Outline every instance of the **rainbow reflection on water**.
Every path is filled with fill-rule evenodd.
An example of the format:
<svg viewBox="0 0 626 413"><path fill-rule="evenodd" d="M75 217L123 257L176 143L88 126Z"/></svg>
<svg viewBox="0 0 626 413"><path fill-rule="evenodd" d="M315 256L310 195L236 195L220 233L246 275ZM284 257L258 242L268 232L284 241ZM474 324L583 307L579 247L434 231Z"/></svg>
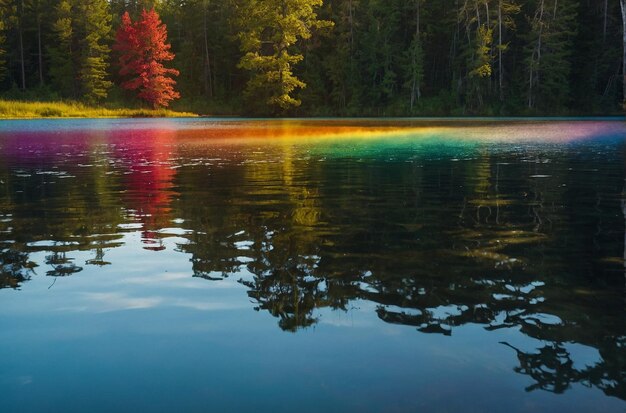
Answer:
<svg viewBox="0 0 626 413"><path fill-rule="evenodd" d="M18 121L0 122L0 347L0 382L4 388L0 411L42 412L179 411L338 411L437 411L578 412L622 412L626 401L626 339L624 257L626 126L623 119L553 120L383 120L114 119Z"/></svg>
<svg viewBox="0 0 626 413"><path fill-rule="evenodd" d="M382 140L391 138L414 139L433 139L490 142L537 142L564 143L593 138L626 136L626 121L621 118L558 120L532 119L459 119L455 120L429 119L401 119L395 120L375 119L333 120L325 119L264 120L244 119L150 119L92 120L78 119L74 120L6 121L0 123L0 137L10 136L22 139L35 132L38 138L44 136L65 138L79 137L85 132L98 133L104 138L119 139L132 139L154 133L175 135L178 139L190 142L201 140L205 143L242 142L254 142L261 140L266 144L273 144L286 140L299 140L314 141L326 139L360 139L365 138Z"/></svg>

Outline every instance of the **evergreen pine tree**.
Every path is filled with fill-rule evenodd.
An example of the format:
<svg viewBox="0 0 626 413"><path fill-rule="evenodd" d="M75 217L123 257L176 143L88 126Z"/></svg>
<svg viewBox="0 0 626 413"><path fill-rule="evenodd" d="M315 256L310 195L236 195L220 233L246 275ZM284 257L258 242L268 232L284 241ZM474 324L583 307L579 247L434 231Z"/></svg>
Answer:
<svg viewBox="0 0 626 413"><path fill-rule="evenodd" d="M72 4L70 0L60 0L53 13L52 31L53 33L53 41L51 46L47 48L50 61L50 67L49 72L52 82L53 89L62 96L77 97L76 82L76 75L73 48Z"/></svg>
<svg viewBox="0 0 626 413"><path fill-rule="evenodd" d="M552 111L564 108L568 103L570 96L571 55L574 47L573 42L576 32L577 2L573 0L537 0L535 12L531 21L531 25L526 52L526 65L528 73L527 94L529 108L547 109Z"/></svg>
<svg viewBox="0 0 626 413"><path fill-rule="evenodd" d="M241 30L238 34L243 54L238 66L253 73L246 86L246 94L251 102L260 100L275 111L280 112L298 106L302 103L293 96L294 90L306 87L305 83L293 74L294 66L302 60L304 56L294 48L300 39L309 39L314 28L328 27L332 23L317 19L317 10L322 4L322 0L249 0L241 2L238 20Z"/></svg>
<svg viewBox="0 0 626 413"><path fill-rule="evenodd" d="M29 21L30 46L31 54L37 58L33 65L36 69L36 76L39 86L43 87L45 83L45 78L44 74L45 70L44 56L45 46L44 47L45 35L46 15L57 1L51 0L25 0L25 7Z"/></svg>
<svg viewBox="0 0 626 413"><path fill-rule="evenodd" d="M7 40L5 31L6 27L6 23L3 18L5 12L3 6L2 1L0 0L0 82L2 82L6 76L7 72L6 61L6 54Z"/></svg>
<svg viewBox="0 0 626 413"><path fill-rule="evenodd" d="M423 0L414 0L415 8L415 22L416 26L415 33L408 50L405 54L408 62L405 67L406 73L406 80L405 85L410 91L410 113L413 113L415 106L421 97L422 91L422 84L424 76L424 54L422 41L421 24L421 9Z"/></svg>
<svg viewBox="0 0 626 413"><path fill-rule="evenodd" d="M320 50L320 55L325 76L328 80L328 94L330 98L326 103L334 114L348 115L358 113L361 107L358 87L360 74L357 68L356 51L357 47L356 30L356 9L359 5L359 0L342 0L334 3L334 7L329 7L334 25L331 36L327 45L323 44Z"/></svg>

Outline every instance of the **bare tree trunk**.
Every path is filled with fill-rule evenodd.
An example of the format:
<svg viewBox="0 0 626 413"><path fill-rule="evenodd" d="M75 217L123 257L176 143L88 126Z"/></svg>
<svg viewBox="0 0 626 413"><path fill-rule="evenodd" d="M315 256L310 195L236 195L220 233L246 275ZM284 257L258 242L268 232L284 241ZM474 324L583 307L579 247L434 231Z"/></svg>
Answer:
<svg viewBox="0 0 626 413"><path fill-rule="evenodd" d="M538 20L539 30L536 49L537 62L536 66L539 67L541 60L542 39L543 33L543 22L544 6L545 4L544 0L541 0L539 13ZM532 57L531 58L530 79L528 107L532 108L534 103L532 97L533 85L535 81L534 78L534 63ZM626 0L620 0L622 1L626 1Z"/></svg>
<svg viewBox="0 0 626 413"><path fill-rule="evenodd" d="M353 11L352 0L349 0L349 15L350 35L350 49L351 59L354 45L353 20Z"/></svg>
<svg viewBox="0 0 626 413"><path fill-rule="evenodd" d="M38 60L39 72L40 86L42 87L44 86L43 67L42 47L41 26L41 17L38 13L37 19L38 41Z"/></svg>
<svg viewBox="0 0 626 413"><path fill-rule="evenodd" d="M204 35L205 57L205 89L209 97L213 98L213 89L211 68L211 64L208 43L207 15L208 14L207 9L208 4L205 0L204 5L204 18L203 25Z"/></svg>
<svg viewBox="0 0 626 413"><path fill-rule="evenodd" d="M541 7L539 19L539 32L537 50L537 57L538 65L540 64L542 49L543 31L544 23L543 25L544 4L544 0L541 0Z"/></svg>
<svg viewBox="0 0 626 413"><path fill-rule="evenodd" d="M626 0L620 0L621 11L622 15L623 29L623 56L622 63L623 97L623 103L626 108Z"/></svg>
<svg viewBox="0 0 626 413"><path fill-rule="evenodd" d="M559 0L555 0L553 14L553 20L556 20L557 15L558 1Z"/></svg>
<svg viewBox="0 0 626 413"><path fill-rule="evenodd" d="M24 4L23 0L20 2L19 23L18 33L19 39L20 57L21 69L21 73L22 89L25 90L26 88L25 65L24 55L23 36L23 22Z"/></svg>
<svg viewBox="0 0 626 413"><path fill-rule="evenodd" d="M417 0L416 24L416 39L421 49L421 35L420 18L421 20L420 4L421 0ZM419 101L421 97L421 87L420 80L416 78L417 82L416 89L417 96L417 100ZM423 64L423 62L420 63Z"/></svg>
<svg viewBox="0 0 626 413"><path fill-rule="evenodd" d="M470 26L469 24L465 24L465 29L467 40L468 47L472 48L471 47L471 39ZM463 10L465 14L465 21L469 22L470 20L468 8L467 4L467 0L465 0L464 7L463 5Z"/></svg>
<svg viewBox="0 0 626 413"><path fill-rule="evenodd" d="M503 75L502 52L502 47L503 43L502 34L502 0L499 0L498 7L498 29L499 33L498 48L498 66L499 80L498 78L499 86L499 93L500 101L504 101L503 90Z"/></svg>
<svg viewBox="0 0 626 413"><path fill-rule="evenodd" d="M490 14L488 2L485 0L484 4L486 11L486 22L487 28L490 28Z"/></svg>
<svg viewBox="0 0 626 413"><path fill-rule="evenodd" d="M604 8L603 13L604 11L603 20L603 43L607 42L606 41L607 27L608 5L608 0L604 0Z"/></svg>
<svg viewBox="0 0 626 413"><path fill-rule="evenodd" d="M624 185L624 186L622 190L622 215L626 221L626 182L625 180ZM626 291L626 227L624 230L624 291ZM626 0L621 0L622 6L622 10L624 10L624 3ZM622 151L622 158L624 154L624 151Z"/></svg>
<svg viewBox="0 0 626 413"><path fill-rule="evenodd" d="M411 114L413 111L415 101L420 99L421 95L420 85L418 77L415 71L416 65L418 64L417 59L416 51L419 46L420 38L420 0L415 0L416 8L416 18L415 49L413 52L412 60L413 68L413 73L411 93L410 106Z"/></svg>
<svg viewBox="0 0 626 413"><path fill-rule="evenodd" d="M416 30L415 37L416 35L416 40L421 41L420 36L421 32L420 27L420 4L421 0L416 0Z"/></svg>
<svg viewBox="0 0 626 413"><path fill-rule="evenodd" d="M460 36L461 38L460 29L460 16L458 12L459 10L459 0L455 0L456 21L456 30L453 39L450 51L449 65L449 69L451 72L453 81L461 77L457 75L456 68L454 62L457 55L457 42L461 41ZM458 92L458 85L457 90Z"/></svg>

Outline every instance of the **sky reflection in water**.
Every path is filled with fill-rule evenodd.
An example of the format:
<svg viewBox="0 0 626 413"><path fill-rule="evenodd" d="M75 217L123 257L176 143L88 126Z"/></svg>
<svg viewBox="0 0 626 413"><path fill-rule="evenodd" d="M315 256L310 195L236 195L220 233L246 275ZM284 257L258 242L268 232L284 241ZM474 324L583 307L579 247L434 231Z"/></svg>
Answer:
<svg viewBox="0 0 626 413"><path fill-rule="evenodd" d="M61 121L13 121L0 123L0 336L0 382L5 390L0 411L417 411L624 411L626 396L626 342L623 193L626 164L623 121L418 121L80 120Z"/></svg>

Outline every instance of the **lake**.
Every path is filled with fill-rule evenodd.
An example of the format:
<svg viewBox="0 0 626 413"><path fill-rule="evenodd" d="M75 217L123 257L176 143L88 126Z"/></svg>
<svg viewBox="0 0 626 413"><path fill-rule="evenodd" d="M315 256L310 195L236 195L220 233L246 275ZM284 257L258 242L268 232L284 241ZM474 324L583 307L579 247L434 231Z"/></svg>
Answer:
<svg viewBox="0 0 626 413"><path fill-rule="evenodd" d="M184 119L158 120L48 120L0 121L0 376L2 412L536 412L626 412L626 280L625 275L626 121L609 119L304 120Z"/></svg>

